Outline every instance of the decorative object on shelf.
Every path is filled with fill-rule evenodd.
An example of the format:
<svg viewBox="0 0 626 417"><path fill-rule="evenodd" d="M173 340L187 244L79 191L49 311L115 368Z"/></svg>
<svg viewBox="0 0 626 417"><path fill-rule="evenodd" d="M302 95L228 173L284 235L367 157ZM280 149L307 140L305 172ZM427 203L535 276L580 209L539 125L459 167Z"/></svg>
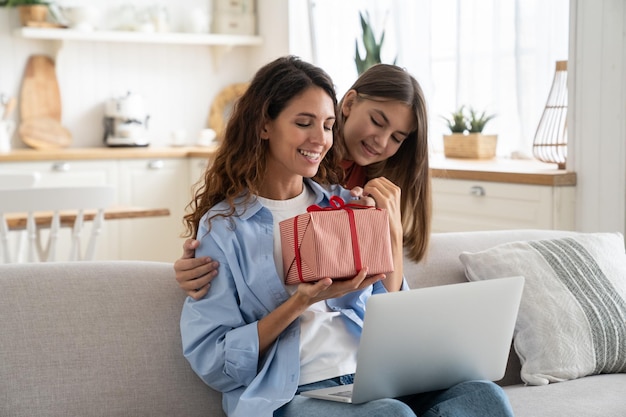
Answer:
<svg viewBox="0 0 626 417"><path fill-rule="evenodd" d="M64 7L60 8L60 13L64 18L63 22L69 25L73 29L80 31L89 32L98 29L100 23L101 13L99 9L94 6L84 5L82 6Z"/></svg>
<svg viewBox="0 0 626 417"><path fill-rule="evenodd" d="M195 33L209 33L211 28L211 13L202 7L196 7L191 10L188 15L187 20L186 28L186 32Z"/></svg>
<svg viewBox="0 0 626 417"><path fill-rule="evenodd" d="M20 19L22 26L46 26L48 14L48 6L49 2L41 0L8 0L5 2L0 4L0 6L11 7L18 7Z"/></svg>
<svg viewBox="0 0 626 417"><path fill-rule="evenodd" d="M237 99L243 95L249 84L247 83L236 83L228 86L219 92L211 105L208 123L208 127L213 129L216 133L216 140L220 141L222 140L226 123L231 114L234 103Z"/></svg>
<svg viewBox="0 0 626 417"><path fill-rule="evenodd" d="M539 161L550 163L556 163L559 169L565 169L567 154L567 107L568 101L567 78L567 61L557 61L555 73L544 111L540 119L535 135L533 143L533 154Z"/></svg>
<svg viewBox="0 0 626 417"><path fill-rule="evenodd" d="M458 110L452 112L448 118L443 117L452 134L443 136L444 144L444 156L452 158L487 159L495 157L497 144L497 135L485 135L482 132L487 123L495 117L494 113L489 115L484 110L481 114L471 107L467 110L465 106L461 106Z"/></svg>
<svg viewBox="0 0 626 417"><path fill-rule="evenodd" d="M256 7L255 0L214 0L214 16L212 28L213 32L221 34L236 35L247 35L251 36L256 34L257 30L257 26Z"/></svg>
<svg viewBox="0 0 626 417"><path fill-rule="evenodd" d="M380 55L385 35L385 30L382 31L379 41L376 41L370 22L370 17L368 12L366 12L364 17L363 13L359 12L360 19L362 30L362 43L365 50L365 56L361 57L359 50L359 45L358 38L355 42L355 62L359 76L370 67L374 65L382 62ZM394 65L396 61L394 58Z"/></svg>

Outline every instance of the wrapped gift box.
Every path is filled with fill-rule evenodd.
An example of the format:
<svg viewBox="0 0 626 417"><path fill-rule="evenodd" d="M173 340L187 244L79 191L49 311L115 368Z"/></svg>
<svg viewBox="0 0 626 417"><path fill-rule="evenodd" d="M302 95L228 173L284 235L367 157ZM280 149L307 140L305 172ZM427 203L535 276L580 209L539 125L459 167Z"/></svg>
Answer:
<svg viewBox="0 0 626 417"><path fill-rule="evenodd" d="M393 267L388 216L387 210L345 203L341 198L335 196L330 199L332 207L322 208L315 206L308 207L307 213L280 222L280 228L285 278L285 284L296 284L315 281L327 277L334 279L348 279L354 277L362 267L368 267L368 275L392 272Z"/></svg>

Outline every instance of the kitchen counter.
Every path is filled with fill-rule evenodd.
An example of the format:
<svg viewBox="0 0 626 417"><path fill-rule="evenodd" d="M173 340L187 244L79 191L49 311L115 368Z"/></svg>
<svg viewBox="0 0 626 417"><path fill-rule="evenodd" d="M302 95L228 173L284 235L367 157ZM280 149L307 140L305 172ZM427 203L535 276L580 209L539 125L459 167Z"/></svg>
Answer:
<svg viewBox="0 0 626 417"><path fill-rule="evenodd" d="M431 174L433 178L454 179L522 184L556 186L576 186L576 173L571 171L559 170L556 164L544 163L537 160L509 159L500 158L479 160L447 158L440 154L432 155L430 160Z"/></svg>
<svg viewBox="0 0 626 417"><path fill-rule="evenodd" d="M32 149L20 149L14 150L8 153L0 153L0 162L24 162L58 160L76 160L119 159L156 158L174 158L198 156L211 156L215 151L216 147L152 147L121 147L75 148L63 148L42 150Z"/></svg>
<svg viewBox="0 0 626 417"><path fill-rule="evenodd" d="M515 160L498 158L489 160L470 160L447 158L439 154L430 157L431 173L434 178L457 179L523 184L558 186L576 186L576 173L564 170L558 170L556 164L548 164L533 160ZM21 162L36 161L118 159L157 158L177 158L186 157L209 158L213 156L217 147L175 147L115 148L65 148L46 150L24 149L14 150L8 153L0 154L0 162Z"/></svg>

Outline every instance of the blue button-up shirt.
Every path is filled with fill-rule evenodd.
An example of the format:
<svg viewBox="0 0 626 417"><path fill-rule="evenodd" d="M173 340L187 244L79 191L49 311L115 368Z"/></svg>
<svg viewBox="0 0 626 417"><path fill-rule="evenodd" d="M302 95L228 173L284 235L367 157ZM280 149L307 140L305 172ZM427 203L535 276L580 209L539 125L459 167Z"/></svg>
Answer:
<svg viewBox="0 0 626 417"><path fill-rule="evenodd" d="M207 234L206 217L218 211L224 212L228 207L224 202L217 204L201 221L197 236L200 242L195 256L209 256L220 262L218 274L213 280L207 296L197 302L190 297L185 301L181 318L181 330L184 354L194 370L207 385L223 393L223 408L228 416L272 416L274 411L292 399L295 394L299 379L300 361L299 356L300 324L298 319L287 327L264 356L259 358L258 321L287 300L289 296L276 270L273 254L273 214L259 202L255 201L247 207L237 206L236 215L229 217L213 217L210 230ZM353 325L349 328L360 337L367 298L373 294L387 292L382 283L378 282L372 286L339 298L327 300L328 307L345 315ZM350 200L349 191L337 186L327 189L310 180L305 180L307 186L315 192L317 205L328 206L330 196L338 195L346 201Z"/></svg>

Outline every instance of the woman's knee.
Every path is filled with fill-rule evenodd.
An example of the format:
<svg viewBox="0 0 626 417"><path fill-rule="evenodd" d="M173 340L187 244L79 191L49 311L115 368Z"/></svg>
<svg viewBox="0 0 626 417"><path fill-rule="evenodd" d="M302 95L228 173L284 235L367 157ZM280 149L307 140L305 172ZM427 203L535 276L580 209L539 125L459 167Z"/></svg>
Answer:
<svg viewBox="0 0 626 417"><path fill-rule="evenodd" d="M469 381L458 384L451 389L455 390L460 397L467 397L467 404L468 408L480 408L491 411L484 415L513 416L513 414L508 397L502 388L498 385L490 381L481 381Z"/></svg>
<svg viewBox="0 0 626 417"><path fill-rule="evenodd" d="M360 405L354 408L362 408L363 413L354 414L361 416L374 416L397 417L416 417L416 415L407 404L396 399L379 399L381 400L376 400Z"/></svg>

